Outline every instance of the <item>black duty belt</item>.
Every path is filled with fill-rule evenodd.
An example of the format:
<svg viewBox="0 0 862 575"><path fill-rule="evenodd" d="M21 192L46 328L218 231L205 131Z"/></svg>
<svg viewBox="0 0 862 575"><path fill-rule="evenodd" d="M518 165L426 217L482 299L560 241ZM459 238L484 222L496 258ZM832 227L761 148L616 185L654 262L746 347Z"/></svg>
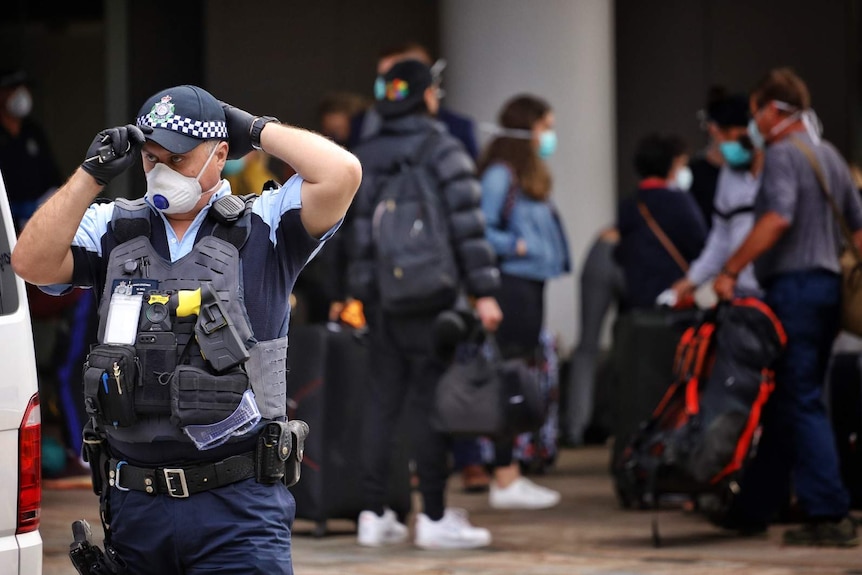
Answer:
<svg viewBox="0 0 862 575"><path fill-rule="evenodd" d="M243 454L229 457L221 461L183 467L171 467L145 468L134 466L122 460L111 459L109 470L109 485L123 491L132 490L140 491L153 495L161 493L176 498L185 498L193 494L209 490L250 478L255 477L255 468L253 451Z"/></svg>

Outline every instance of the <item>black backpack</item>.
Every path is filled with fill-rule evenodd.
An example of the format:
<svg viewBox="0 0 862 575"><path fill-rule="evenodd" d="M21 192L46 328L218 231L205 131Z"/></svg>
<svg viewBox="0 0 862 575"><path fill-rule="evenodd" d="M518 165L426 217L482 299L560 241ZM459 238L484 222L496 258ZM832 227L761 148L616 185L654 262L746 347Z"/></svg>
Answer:
<svg viewBox="0 0 862 575"><path fill-rule="evenodd" d="M390 172L377 175L375 201L372 222L372 236L375 249L376 274L381 306L386 312L401 313L417 313L441 310L451 306L456 298L459 285L459 276L451 243L446 212L438 193L436 180L427 163L426 157L440 138L439 132L433 132L421 142L415 153L398 162Z"/></svg>

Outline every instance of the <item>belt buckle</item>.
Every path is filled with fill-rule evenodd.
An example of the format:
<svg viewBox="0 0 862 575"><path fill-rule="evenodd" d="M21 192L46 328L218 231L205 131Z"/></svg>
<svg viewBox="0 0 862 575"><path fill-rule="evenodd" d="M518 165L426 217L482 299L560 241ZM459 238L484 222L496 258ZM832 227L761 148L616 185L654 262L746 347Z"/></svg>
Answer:
<svg viewBox="0 0 862 575"><path fill-rule="evenodd" d="M175 498L187 498L189 495L184 469L180 468L165 468L162 470L165 479L168 495ZM179 485L178 487L174 485L174 480L179 480Z"/></svg>

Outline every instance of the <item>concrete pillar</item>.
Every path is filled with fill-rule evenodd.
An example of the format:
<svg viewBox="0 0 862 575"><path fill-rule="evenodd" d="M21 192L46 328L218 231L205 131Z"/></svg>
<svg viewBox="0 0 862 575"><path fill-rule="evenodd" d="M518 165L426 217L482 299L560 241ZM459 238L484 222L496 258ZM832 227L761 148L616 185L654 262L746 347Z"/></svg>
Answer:
<svg viewBox="0 0 862 575"><path fill-rule="evenodd" d="M441 4L441 29L440 56L449 61L443 77L447 106L471 116L478 122L494 122L503 103L516 93L529 92L547 99L554 109L559 142L557 154L548 161L555 181L553 196L565 225L573 258L574 272L549 284L546 318L547 326L559 336L564 352L576 342L579 307L578 278L586 251L596 232L613 222L616 197L613 0L546 0L530 2L519 0L444 0ZM480 142L485 144L488 135L480 133Z"/></svg>

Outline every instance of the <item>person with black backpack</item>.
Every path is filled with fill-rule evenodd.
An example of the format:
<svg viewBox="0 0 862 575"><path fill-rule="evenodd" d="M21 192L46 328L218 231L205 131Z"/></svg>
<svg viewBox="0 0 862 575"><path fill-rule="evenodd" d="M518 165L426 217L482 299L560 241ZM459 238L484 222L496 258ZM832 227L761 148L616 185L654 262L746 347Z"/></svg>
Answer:
<svg viewBox="0 0 862 575"><path fill-rule="evenodd" d="M493 295L499 287L499 272L495 266L494 253L485 236L475 165L461 143L431 116L439 104L428 65L411 58L397 63L377 80L375 109L383 119L379 132L354 149L363 166L364 178L354 204L349 251L348 282L352 297L363 301L371 337L370 364L365 410L370 416L361 434L363 492L366 498L365 510L359 515L358 544L372 547L405 540L408 528L384 507L389 455L398 420L407 406L411 406L412 437L423 508L416 521L415 544L423 548L474 548L488 545L492 539L488 530L471 526L464 511L445 508L445 492L448 470L449 437L432 430L430 418L436 385L447 365L435 354L431 329L438 314L453 307L460 295L469 297L486 330L495 330L503 316ZM413 403L406 402L408 392L413 393Z"/></svg>

